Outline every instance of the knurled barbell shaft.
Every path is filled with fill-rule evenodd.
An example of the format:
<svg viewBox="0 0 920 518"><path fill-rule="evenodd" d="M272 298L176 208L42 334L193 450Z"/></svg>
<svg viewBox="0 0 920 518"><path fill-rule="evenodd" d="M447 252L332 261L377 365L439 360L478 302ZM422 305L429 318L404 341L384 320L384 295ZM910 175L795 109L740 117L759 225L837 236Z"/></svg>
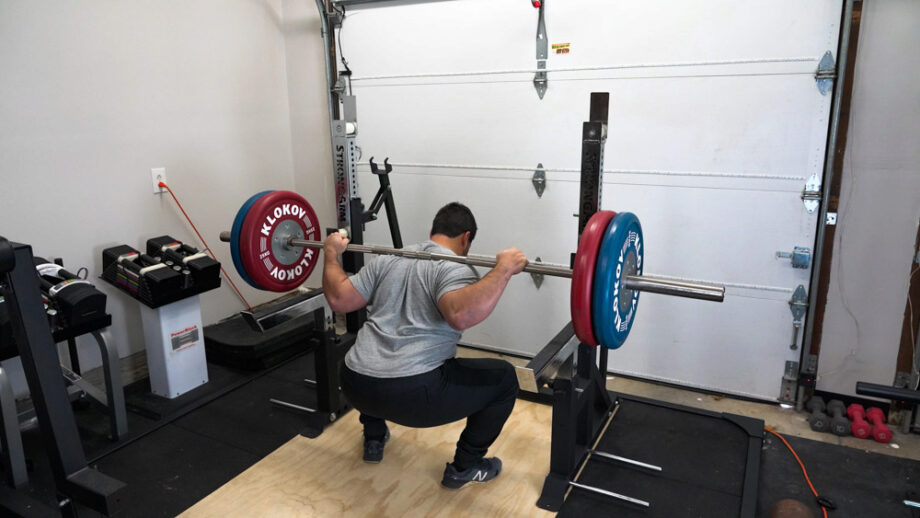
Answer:
<svg viewBox="0 0 920 518"><path fill-rule="evenodd" d="M625 280L625 289L656 293L673 296L721 302L724 300L724 286L712 284L688 282L643 275L628 275ZM496 267L497 259L485 257L472 257L370 245L348 244L345 251L360 253L369 253L377 255L391 255L424 260L442 260L474 266ZM523 270L527 272L571 279L573 273L571 269L563 267L530 262ZM288 246L320 249L324 247L324 242L292 238L288 242ZM225 231L220 234L220 240L230 242L230 233Z"/></svg>

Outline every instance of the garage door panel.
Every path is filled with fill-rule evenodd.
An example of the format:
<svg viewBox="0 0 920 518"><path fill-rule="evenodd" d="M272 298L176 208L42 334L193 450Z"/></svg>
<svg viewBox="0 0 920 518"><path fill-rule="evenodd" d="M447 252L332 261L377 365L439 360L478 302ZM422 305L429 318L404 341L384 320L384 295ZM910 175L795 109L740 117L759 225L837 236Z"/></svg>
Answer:
<svg viewBox="0 0 920 518"><path fill-rule="evenodd" d="M529 2L481 0L450 0L445 1L422 2L414 5L384 5L367 8L357 7L347 15L341 33L341 49L357 79L364 77L432 72L482 70L487 63L490 70L531 66L530 58L534 57L534 40L536 32L536 16Z"/></svg>
<svg viewBox="0 0 920 518"><path fill-rule="evenodd" d="M640 1L616 2L605 0L567 1L549 1L546 10L548 36L551 42L572 42L572 51L568 54L551 56L551 66L575 65L590 66L600 63L647 63L716 61L743 58L768 58L819 55L829 48L836 48L836 39L828 37L827 33L836 33L839 22L841 1L812 2L806 13L796 1L764 2L721 0L694 3L690 9L680 0L649 3ZM796 40L776 36L779 34L796 34ZM815 30L817 25L826 30Z"/></svg>
<svg viewBox="0 0 920 518"><path fill-rule="evenodd" d="M785 229L799 226L801 201L788 193L771 193L706 189L658 188L644 186L606 185L604 191L604 208L637 213L642 223L646 248L646 271L727 283L764 285L794 288L796 283L808 283L808 270L793 270L788 260L776 260L775 251L791 251L795 245L809 245L813 239L813 232L791 233Z"/></svg>
<svg viewBox="0 0 920 518"><path fill-rule="evenodd" d="M611 91L610 120L604 167L609 170L651 170L782 176L790 179L782 187L802 190L806 177L820 171L821 162L814 162L814 156L822 157L826 139L826 119L810 121L813 113L827 111L829 100L819 94L812 77L730 77L687 79L648 79L614 82L596 80L553 82L543 101L538 100L530 83L440 85L432 87L355 88L359 99L360 144L367 155L388 156L395 162L438 164L467 164L533 167L539 162L549 169L578 169L580 162L581 127L587 116L587 101L592 91ZM757 114L762 106L768 106L772 116L765 120ZM803 114L809 117L808 128L801 128Z"/></svg>
<svg viewBox="0 0 920 518"><path fill-rule="evenodd" d="M813 238L813 216L806 215L796 193L665 187L620 184L605 186L602 200L604 209L636 213L642 222L646 243L646 272L738 284L765 285L792 290L798 283L808 283L808 270L793 270L789 261L776 259L775 252L809 244ZM532 259L540 257L547 262L568 263L570 253L576 249L578 182L550 181L542 198L538 198L527 175L511 178L474 177L461 174L453 176L394 174L391 180L404 240L410 242L427 238L432 218L438 208L451 201L460 201L470 206L477 218L480 229L472 253L492 254L511 245L520 248ZM389 242L388 229L383 214L380 221L368 227L367 237ZM359 175L363 199L373 199L377 181L369 172ZM785 230L791 227L798 229L794 234Z"/></svg>
<svg viewBox="0 0 920 518"><path fill-rule="evenodd" d="M572 43L570 54L549 56L548 68L621 64L715 61L745 58L810 57L835 48L842 4L840 0L811 1L805 10L797 0L771 2L715 0L689 5L681 0L655 2L595 0L549 0L544 10L549 43ZM537 12L528 2L513 0L454 0L353 10L343 26L342 49L357 78L409 74L527 69L534 67Z"/></svg>
<svg viewBox="0 0 920 518"><path fill-rule="evenodd" d="M493 256L500 250L513 246L519 248L532 260L539 256L546 262L569 264L569 254L577 247L577 220L569 209L568 217L557 208L568 206L574 208L577 195L577 184L566 185L564 189L554 189L545 193L543 199L537 199L529 180L474 178L459 176L444 177L425 175L406 175L392 174L391 183L396 203L402 236L405 244L428 239L433 217L440 207L452 201L459 201L469 206L477 220L478 232L470 253ZM385 215L381 214L380 220L367 226L366 242L389 242L389 233ZM372 199L377 181L371 174L361 174L360 191L364 199ZM513 207L506 204L511 196L522 201ZM496 215L496 207L508 207L500 215Z"/></svg>
<svg viewBox="0 0 920 518"><path fill-rule="evenodd" d="M642 309L637 314L633 329L626 344L611 354L610 371L711 389L716 387L726 392L758 398L778 396L785 360L797 361L798 353L789 349L792 326L782 330L776 329L773 323L787 319L790 310L785 302L755 298L735 297L721 305L705 305L692 301L642 294L640 302ZM751 314L760 315L757 319L750 319Z"/></svg>

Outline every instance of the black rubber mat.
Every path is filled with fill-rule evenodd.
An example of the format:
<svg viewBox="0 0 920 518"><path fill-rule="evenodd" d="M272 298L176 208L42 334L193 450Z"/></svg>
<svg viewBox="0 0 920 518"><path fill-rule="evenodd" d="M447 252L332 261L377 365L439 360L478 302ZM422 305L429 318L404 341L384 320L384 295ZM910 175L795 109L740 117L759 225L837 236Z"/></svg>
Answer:
<svg viewBox="0 0 920 518"><path fill-rule="evenodd" d="M305 406L315 406L315 390L302 381L312 375L313 354L304 354L273 370L260 373L239 370L208 363L210 382L172 401L145 393L147 379L133 384L127 389L129 434L125 439L114 443L108 439L108 421L102 409L92 404L76 403L74 410L85 452L93 467L127 484L126 512L123 516L175 516L299 433L316 436L319 432L302 413L270 405L269 398L275 398ZM36 426L22 432L24 447L29 464L30 487L24 492L37 501L54 504L54 486L49 462L44 454L40 432ZM81 506L80 517L99 515Z"/></svg>
<svg viewBox="0 0 920 518"><path fill-rule="evenodd" d="M202 436L211 438L233 448L261 457L270 453L301 432L314 433L309 427L303 413L271 404L270 399L274 398L315 409L315 391L302 383L293 383L266 376L251 382L241 389L234 391L195 411L175 421L174 425Z"/></svg>
<svg viewBox="0 0 920 518"><path fill-rule="evenodd" d="M175 516L194 504L258 461L261 457L231 446L203 435L170 424L161 428L140 440L99 461L98 466L99 471L127 483L127 492L124 499L126 506L125 517L170 517ZM92 516L89 511L81 511L80 516Z"/></svg>
<svg viewBox="0 0 920 518"><path fill-rule="evenodd" d="M21 433L28 471L29 485L24 491L30 497L50 505L54 503L55 491L50 462L44 452L44 444L37 424L24 429ZM91 458L101 452L117 445L108 439L108 420L102 410L92 405L76 404L74 413L77 421L81 439L87 458ZM129 412L127 416L129 429L135 432L139 430L150 430L153 422Z"/></svg>
<svg viewBox="0 0 920 518"><path fill-rule="evenodd" d="M744 433L726 421L675 411L668 408L637 404L626 396L609 429L598 445L598 450L664 467L660 474L597 457L586 464L578 482L649 502L651 507L646 508L580 489L573 489L559 513L560 517L724 517L739 516L740 493L744 478ZM920 511L903 505L905 499L917 500L920 489L920 461L883 455L801 438L786 437L805 465L820 495L831 499L838 507L827 515L832 518L920 518ZM764 434L760 463L755 516L767 518L773 505L781 499L797 499L812 509L816 517L823 516L794 457L780 440L769 434Z"/></svg>
<svg viewBox="0 0 920 518"><path fill-rule="evenodd" d="M673 405L665 405L621 395L619 410L597 446L598 451L620 456L661 467L659 472L592 455L578 479L578 483L648 502L648 507L594 493L583 489L573 488L558 515L562 517L606 516L629 517L730 517L741 515L750 447L752 438L746 429L736 424L738 419L755 428L762 428L762 421L734 416L728 420L721 414L702 412Z"/></svg>
<svg viewBox="0 0 920 518"><path fill-rule="evenodd" d="M125 387L125 401L128 411L154 420L164 419L195 406L199 406L200 401L219 396L223 392L258 376L258 373L220 365L208 362L207 366L208 374L208 382L185 393L180 396L170 399L150 393L149 378L144 378Z"/></svg>
<svg viewBox="0 0 920 518"><path fill-rule="evenodd" d="M266 374L267 377L287 381L293 383L302 383L306 379L315 381L315 366L314 355L310 354L296 357L273 369Z"/></svg>
<svg viewBox="0 0 920 518"><path fill-rule="evenodd" d="M911 498L916 501L920 490L920 461L883 455L796 437L785 437L802 460L817 491L835 502L838 508L828 513L830 518L920 518L920 510L907 508L902 501ZM770 509L777 501L788 498L796 499L808 505L818 518L822 515L795 459L779 439L767 433L764 442L760 493L758 501L758 516L768 517Z"/></svg>

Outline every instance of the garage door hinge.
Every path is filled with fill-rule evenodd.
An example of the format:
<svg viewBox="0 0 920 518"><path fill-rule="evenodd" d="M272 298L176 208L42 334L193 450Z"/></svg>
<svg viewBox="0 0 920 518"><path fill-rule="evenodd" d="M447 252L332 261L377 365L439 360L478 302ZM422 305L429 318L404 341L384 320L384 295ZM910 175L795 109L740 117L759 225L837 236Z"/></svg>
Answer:
<svg viewBox="0 0 920 518"><path fill-rule="evenodd" d="M826 51L819 63L815 74L816 84L821 94L826 95L831 91L836 75L836 65L832 54L830 51Z"/></svg>
<svg viewBox="0 0 920 518"><path fill-rule="evenodd" d="M789 348L792 350L797 350L798 332L803 323L804 316L809 305L807 293L804 285L799 285L794 291L792 298L788 301L793 318L793 325L792 340Z"/></svg>
<svg viewBox="0 0 920 518"><path fill-rule="evenodd" d="M801 196L804 206L809 214L814 213L823 197L823 193L821 191L821 179L815 174L814 174L808 178L802 192Z"/></svg>
<svg viewBox="0 0 920 518"><path fill-rule="evenodd" d="M542 198L542 194L544 193L546 186L546 176L544 167L542 163L538 163L537 168L536 168L532 177L532 183L538 196L538 198Z"/></svg>
<svg viewBox="0 0 920 518"><path fill-rule="evenodd" d="M544 18L544 8L545 0L538 5L534 3L535 7L538 7L538 22L536 38L536 49L537 69L533 81L534 87L540 99L543 98L547 88L547 74L545 71L548 54L548 43Z"/></svg>
<svg viewBox="0 0 920 518"><path fill-rule="evenodd" d="M804 285L800 285L795 289L790 301L788 302L793 316L794 321L797 325L801 325L803 318L808 307L809 306L808 301L807 293Z"/></svg>

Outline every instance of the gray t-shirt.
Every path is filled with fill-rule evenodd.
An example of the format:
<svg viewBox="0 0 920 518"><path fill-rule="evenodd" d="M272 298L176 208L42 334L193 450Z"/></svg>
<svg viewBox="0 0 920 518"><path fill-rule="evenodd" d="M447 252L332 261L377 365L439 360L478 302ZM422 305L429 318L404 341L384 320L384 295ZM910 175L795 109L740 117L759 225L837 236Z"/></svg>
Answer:
<svg viewBox="0 0 920 518"><path fill-rule="evenodd" d="M356 274L350 277L351 283L368 303L368 320L358 332L356 342L346 355L345 362L350 369L361 374L382 378L404 377L428 372L438 367L456 354L456 344L462 333L451 328L439 311L438 302L444 294L464 287L479 280L479 275L471 266L445 261L431 261L392 256L380 256L373 259ZM407 250L420 250L455 255L452 251L431 241L406 247Z"/></svg>

